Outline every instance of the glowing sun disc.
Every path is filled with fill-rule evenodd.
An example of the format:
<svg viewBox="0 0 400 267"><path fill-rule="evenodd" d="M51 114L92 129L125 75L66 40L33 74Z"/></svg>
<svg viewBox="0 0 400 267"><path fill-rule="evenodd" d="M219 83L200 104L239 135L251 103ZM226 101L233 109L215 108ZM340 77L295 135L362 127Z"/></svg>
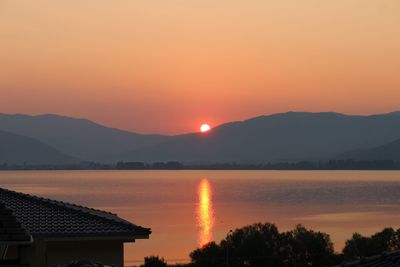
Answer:
<svg viewBox="0 0 400 267"><path fill-rule="evenodd" d="M202 124L200 128L200 131L203 133L209 131L211 129L210 125L206 124Z"/></svg>

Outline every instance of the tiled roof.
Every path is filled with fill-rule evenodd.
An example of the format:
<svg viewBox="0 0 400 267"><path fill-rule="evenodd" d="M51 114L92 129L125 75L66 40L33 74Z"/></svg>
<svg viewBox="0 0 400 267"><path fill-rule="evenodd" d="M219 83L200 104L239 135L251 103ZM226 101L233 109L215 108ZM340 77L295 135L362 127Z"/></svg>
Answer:
<svg viewBox="0 0 400 267"><path fill-rule="evenodd" d="M135 225L127 221L120 218L115 214L59 201L29 195L0 188L0 203L9 210L12 211L13 216L18 220L33 237L114 237L131 239L138 238L148 238L151 232L150 229Z"/></svg>
<svg viewBox="0 0 400 267"><path fill-rule="evenodd" d="M57 266L55 267L111 267L113 266L106 265L100 264L102 263L95 263L87 261L76 261L69 263L69 264Z"/></svg>
<svg viewBox="0 0 400 267"><path fill-rule="evenodd" d="M0 203L0 244L9 243L16 243L14 242L23 243L27 243L31 241L31 236L23 226L12 213L12 210L8 209L4 204Z"/></svg>
<svg viewBox="0 0 400 267"><path fill-rule="evenodd" d="M356 261L348 263L345 263L341 265L337 266L338 267L400 267L400 251L396 251L383 253L380 255L369 257Z"/></svg>

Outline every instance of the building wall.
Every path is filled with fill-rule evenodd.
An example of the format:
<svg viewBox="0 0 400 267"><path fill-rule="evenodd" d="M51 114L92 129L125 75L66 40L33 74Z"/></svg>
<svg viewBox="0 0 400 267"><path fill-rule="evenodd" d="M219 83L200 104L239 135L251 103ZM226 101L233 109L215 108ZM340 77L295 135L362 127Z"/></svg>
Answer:
<svg viewBox="0 0 400 267"><path fill-rule="evenodd" d="M8 246L7 251L5 255L5 259L12 260L18 260L20 264L20 266L35 266L37 265L32 265L32 256L31 258L32 250L32 246L29 244L11 244L9 245ZM4 246L0 246L0 247L4 248Z"/></svg>
<svg viewBox="0 0 400 267"><path fill-rule="evenodd" d="M33 250L34 254L33 261L35 266L45 266L52 267L58 265L64 265L73 261L88 260L88 261L101 263L107 265L114 265L119 267L123 267L123 241L46 241L38 241L40 242L35 242Z"/></svg>

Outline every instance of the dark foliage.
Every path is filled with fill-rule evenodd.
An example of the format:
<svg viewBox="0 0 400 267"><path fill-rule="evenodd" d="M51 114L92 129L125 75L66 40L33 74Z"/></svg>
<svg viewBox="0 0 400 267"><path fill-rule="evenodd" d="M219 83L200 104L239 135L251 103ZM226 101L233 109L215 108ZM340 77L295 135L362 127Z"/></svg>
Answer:
<svg viewBox="0 0 400 267"><path fill-rule="evenodd" d="M225 265L225 261L226 253L223 248L214 242L212 242L199 249L194 250L190 255L190 256L192 260L195 264L195 266L201 266L214 267L223 266Z"/></svg>
<svg viewBox="0 0 400 267"><path fill-rule="evenodd" d="M328 235L320 232L315 232L299 225L292 231L280 233L275 225L267 223L258 223L237 229L226 237L219 245L215 243L211 243L202 248L193 251L190 256L195 266L209 267L220 266L242 267L247 266L258 267L265 266L288 267L295 266L299 267L316 266L327 266L340 263L340 257L334 254L333 245Z"/></svg>
<svg viewBox="0 0 400 267"><path fill-rule="evenodd" d="M358 233L354 233L351 239L347 241L343 250L343 254L346 259L350 260L361 259L361 258L376 255L381 253L385 251L391 251L400 249L400 228L396 231L392 228L386 228L379 232L376 233L370 237L365 237Z"/></svg>
<svg viewBox="0 0 400 267"><path fill-rule="evenodd" d="M144 264L140 266L143 267L167 267L167 264L164 258L160 258L159 256L149 256L144 258Z"/></svg>
<svg viewBox="0 0 400 267"><path fill-rule="evenodd" d="M331 241L329 236L325 233L309 230L299 224L294 230L283 234L285 245L281 247L285 248L286 252L284 259L286 266L295 266L299 267L314 266L328 266L337 263L337 257L334 253L333 243Z"/></svg>
<svg viewBox="0 0 400 267"><path fill-rule="evenodd" d="M326 267L339 265L345 261L350 261L362 259L366 257L378 255L382 253L396 250L400 250L400 229L386 228L381 231L376 233L369 237L362 236L361 234L354 233L351 239L347 240L342 254L335 253L333 245L328 234L321 232L310 230L301 225L296 226L293 230L285 232L279 232L278 228L273 224L267 223L257 223L231 231L219 244L212 242L190 253L191 263L178 265L167 265L177 267L262 267L266 266L281 267ZM157 257L145 258L145 264L143 267L154 266L167 266L164 260ZM154 263L162 265L146 265Z"/></svg>

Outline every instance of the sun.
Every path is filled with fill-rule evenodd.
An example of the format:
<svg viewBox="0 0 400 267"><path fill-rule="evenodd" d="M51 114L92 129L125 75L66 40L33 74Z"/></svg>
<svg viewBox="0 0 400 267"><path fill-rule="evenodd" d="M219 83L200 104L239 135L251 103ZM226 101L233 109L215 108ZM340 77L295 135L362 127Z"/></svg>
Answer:
<svg viewBox="0 0 400 267"><path fill-rule="evenodd" d="M200 128L200 132L204 133L205 132L209 131L211 129L210 125L206 124L202 124Z"/></svg>

